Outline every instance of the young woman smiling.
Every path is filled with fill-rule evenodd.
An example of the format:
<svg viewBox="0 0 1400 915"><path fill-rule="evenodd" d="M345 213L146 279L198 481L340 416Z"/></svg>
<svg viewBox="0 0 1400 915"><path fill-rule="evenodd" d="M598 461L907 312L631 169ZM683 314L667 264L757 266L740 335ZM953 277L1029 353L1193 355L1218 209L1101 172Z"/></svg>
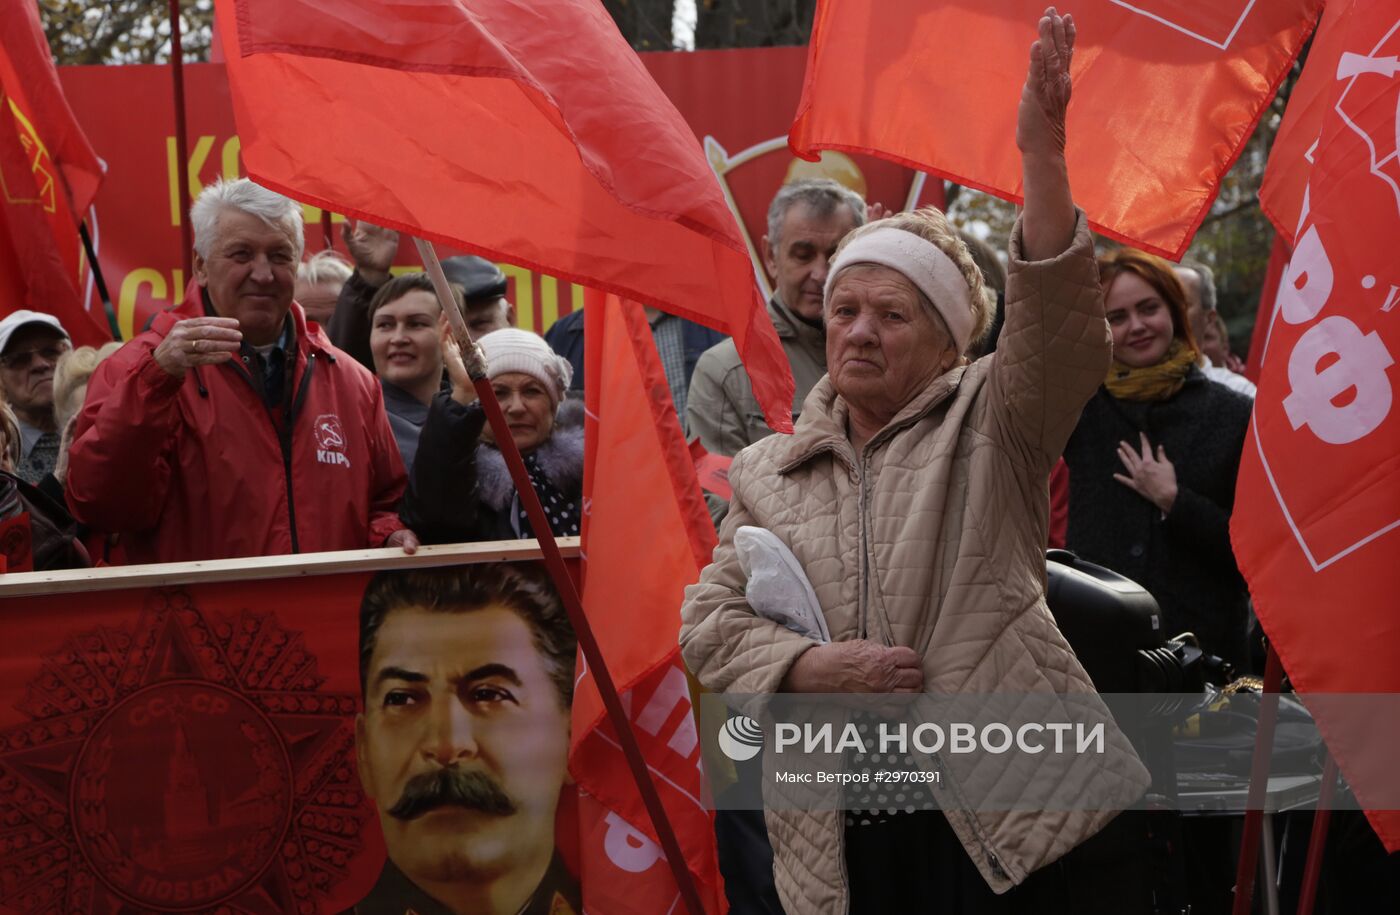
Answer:
<svg viewBox="0 0 1400 915"><path fill-rule="evenodd" d="M430 280L421 272L392 279L379 289L370 303L370 346L376 373L383 387L385 408L407 472L412 473L422 427L427 418L432 398L443 386L443 363L440 345L442 313ZM453 287L460 305L461 294Z"/></svg>
<svg viewBox="0 0 1400 915"><path fill-rule="evenodd" d="M1071 476L1067 546L1083 558L1110 568L1148 588L1162 609L1169 635L1193 631L1206 650L1245 665L1245 625L1248 594L1235 564L1229 537L1234 486L1252 405L1250 399L1206 378L1197 367L1198 350L1186 316L1185 294L1169 263L1143 252L1123 248L1099 259L1099 271L1113 344L1113 360L1104 384L1086 406L1064 453Z"/></svg>

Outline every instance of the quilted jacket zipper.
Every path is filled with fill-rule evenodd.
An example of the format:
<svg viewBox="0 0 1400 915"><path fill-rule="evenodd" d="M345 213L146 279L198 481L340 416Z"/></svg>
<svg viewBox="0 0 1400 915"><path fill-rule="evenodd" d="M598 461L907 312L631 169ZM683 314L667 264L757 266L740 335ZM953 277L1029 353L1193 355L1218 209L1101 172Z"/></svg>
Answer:
<svg viewBox="0 0 1400 915"><path fill-rule="evenodd" d="M858 602L859 638L868 639L868 619L871 576L869 521L867 507L867 479L869 444L861 450L854 465L858 487L859 533L859 545L861 561ZM988 865L993 874L1002 879L1008 877L998 857L985 838L974 814L968 814L973 833L984 854ZM838 858L841 869L842 884L846 890L846 911L850 912L849 876L845 856L844 811L838 811ZM935 768L944 770L940 759L935 755ZM884 640L888 647L893 647L892 633Z"/></svg>

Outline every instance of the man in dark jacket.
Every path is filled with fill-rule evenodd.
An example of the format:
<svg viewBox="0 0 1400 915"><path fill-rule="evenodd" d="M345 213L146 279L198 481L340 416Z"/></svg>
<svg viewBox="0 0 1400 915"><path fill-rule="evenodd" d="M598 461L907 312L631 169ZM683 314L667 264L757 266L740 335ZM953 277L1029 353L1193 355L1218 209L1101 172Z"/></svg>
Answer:
<svg viewBox="0 0 1400 915"><path fill-rule="evenodd" d="M647 306L645 310L667 379L673 403L680 418L684 424L690 382L700 356L708 349L728 339L725 334ZM559 319L544 333L544 339L556 353L569 361L574 369L569 394L581 397L584 389L584 311L577 310Z"/></svg>
<svg viewBox="0 0 1400 915"><path fill-rule="evenodd" d="M295 270L303 247L301 209L295 202L244 179L210 185L191 208L200 317L183 318L168 312L96 369L76 425L67 478L68 501L76 518L102 533L121 533L130 562L163 562L398 545L412 553L419 541L398 519L395 508L405 484L404 469L385 415L378 381L306 323L302 308L293 302Z"/></svg>

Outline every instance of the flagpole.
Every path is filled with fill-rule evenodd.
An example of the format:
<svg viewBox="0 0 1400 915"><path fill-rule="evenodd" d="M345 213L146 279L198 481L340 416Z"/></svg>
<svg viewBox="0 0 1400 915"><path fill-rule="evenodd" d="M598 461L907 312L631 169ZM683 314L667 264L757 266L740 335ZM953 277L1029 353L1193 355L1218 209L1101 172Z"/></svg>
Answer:
<svg viewBox="0 0 1400 915"><path fill-rule="evenodd" d="M519 497L544 556L545 564L564 604L582 652L637 785L689 915L704 915L703 903L678 838L668 816L599 647L542 506L514 441L489 379L484 376L472 379L497 445L503 455ZM431 241L413 239L436 292L442 309L459 340L472 340L463 316L459 313Z"/></svg>
<svg viewBox="0 0 1400 915"><path fill-rule="evenodd" d="M1324 769L1318 802L1310 837L1297 911L1297 915L1312 915L1319 882L1322 863L1330 821L1331 808L1338 777L1338 768L1334 757L1328 752Z"/></svg>
<svg viewBox="0 0 1400 915"><path fill-rule="evenodd" d="M121 332L111 300L85 220L78 222L79 235L85 251L96 289L103 304L106 317L114 340L121 340Z"/></svg>
<svg viewBox="0 0 1400 915"><path fill-rule="evenodd" d="M175 113L175 136L178 195L184 280L187 284L192 276L192 230L188 220L190 207L185 95L184 88L183 55L180 20L180 0L168 0L171 38L171 67Z"/></svg>
<svg viewBox="0 0 1400 915"><path fill-rule="evenodd" d="M1245 815L1235 886L1232 915L1249 915L1253 896L1269 771L1269 766L1283 672L1281 662L1272 644L1268 645L1267 654Z"/></svg>

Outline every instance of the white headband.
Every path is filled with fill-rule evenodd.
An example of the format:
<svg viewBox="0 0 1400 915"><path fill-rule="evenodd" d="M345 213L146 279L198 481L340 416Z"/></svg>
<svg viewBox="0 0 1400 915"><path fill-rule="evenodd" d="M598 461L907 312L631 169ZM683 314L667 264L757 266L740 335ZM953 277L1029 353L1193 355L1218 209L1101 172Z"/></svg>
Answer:
<svg viewBox="0 0 1400 915"><path fill-rule="evenodd" d="M830 265L823 298L829 302L836 277L844 268L859 264L871 264L887 267L901 273L915 285L933 305L947 326L960 354L966 351L976 322L970 304L970 288L954 261L935 245L908 231L891 227L881 227L859 237L845 246Z"/></svg>

